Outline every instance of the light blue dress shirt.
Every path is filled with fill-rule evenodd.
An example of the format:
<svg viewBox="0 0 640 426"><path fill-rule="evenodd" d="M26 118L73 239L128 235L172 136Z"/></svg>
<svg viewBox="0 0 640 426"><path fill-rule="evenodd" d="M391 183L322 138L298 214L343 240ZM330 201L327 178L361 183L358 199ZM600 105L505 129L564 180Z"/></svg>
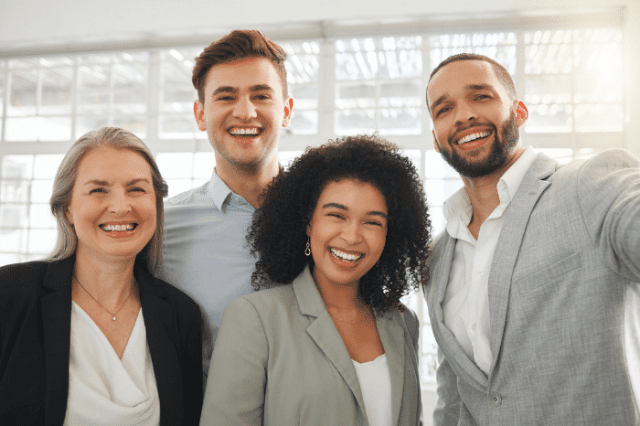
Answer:
<svg viewBox="0 0 640 426"><path fill-rule="evenodd" d="M214 169L211 180L203 185L168 199L165 203L165 229L162 266L159 271L159 277L181 289L190 296L200 305L203 318L203 367L205 376L208 372L208 367L224 309L229 301L235 297L247 294L253 291L250 282L256 259L250 255L246 239L247 230L251 223L255 209L242 197L232 192L219 177Z"/></svg>

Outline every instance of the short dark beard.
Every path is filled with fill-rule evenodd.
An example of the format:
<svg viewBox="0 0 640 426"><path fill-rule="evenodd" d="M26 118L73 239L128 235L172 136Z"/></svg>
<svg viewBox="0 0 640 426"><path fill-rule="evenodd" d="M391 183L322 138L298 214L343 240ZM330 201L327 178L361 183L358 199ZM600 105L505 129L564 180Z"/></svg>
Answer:
<svg viewBox="0 0 640 426"><path fill-rule="evenodd" d="M519 139L519 129L516 123L515 110L512 109L509 117L502 127L499 136L494 125L495 140L488 156L485 161L477 163L470 162L460 157L453 147L455 146L455 142L450 137L448 142L451 149L450 153L440 148L440 153L446 162L452 167L461 175L470 178L475 178L485 176L490 174L501 168L507 161L512 150L517 144Z"/></svg>

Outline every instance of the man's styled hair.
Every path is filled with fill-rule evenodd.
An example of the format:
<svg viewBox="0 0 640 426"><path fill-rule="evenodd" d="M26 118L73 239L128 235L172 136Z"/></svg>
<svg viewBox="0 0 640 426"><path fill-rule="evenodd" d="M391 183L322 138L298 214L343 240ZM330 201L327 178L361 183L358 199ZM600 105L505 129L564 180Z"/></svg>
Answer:
<svg viewBox="0 0 640 426"><path fill-rule="evenodd" d="M468 60L484 61L490 64L494 73L506 91L511 100L517 100L515 85L511 76L505 67L496 61L484 55L471 53L461 53L451 56L444 60L430 73L429 84L436 73L442 69L445 66L453 62ZM430 113L430 106L427 97L427 105Z"/></svg>
<svg viewBox="0 0 640 426"><path fill-rule="evenodd" d="M207 74L211 67L241 59L263 57L269 60L274 66L280 78L284 97L288 98L287 81L287 74L285 66L286 54L282 47L266 37L260 32L256 30L234 30L233 32L212 43L197 57L192 76L192 82L198 93L199 100L204 104L205 100L204 92Z"/></svg>

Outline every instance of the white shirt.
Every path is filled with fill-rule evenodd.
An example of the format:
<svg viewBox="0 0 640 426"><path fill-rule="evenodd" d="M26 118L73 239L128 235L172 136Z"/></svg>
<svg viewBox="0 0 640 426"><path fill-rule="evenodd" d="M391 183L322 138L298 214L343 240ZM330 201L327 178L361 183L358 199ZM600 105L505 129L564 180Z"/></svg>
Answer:
<svg viewBox="0 0 640 426"><path fill-rule="evenodd" d="M160 421L160 405L154 371L146 339L146 331L141 309L137 318L121 360L104 334L84 310L72 301L69 377L69 391L64 426L87 425L134 425L157 426Z"/></svg>
<svg viewBox="0 0 640 426"><path fill-rule="evenodd" d="M391 426L393 421L392 414L391 383L388 363L385 353L373 360L368 362L362 363L352 360L358 377L368 420L369 426Z"/></svg>
<svg viewBox="0 0 640 426"><path fill-rule="evenodd" d="M505 173L498 182L497 187L500 203L481 226L477 241L468 229L473 213L470 200L464 187L451 196L444 204L444 215L447 221L446 228L450 236L458 240L455 248L452 266L443 306L445 324L456 337L467 356L484 372L488 375L493 361L490 345L490 322L488 296L488 283L493 257L506 212L524 176L535 159L537 153L529 146L520 157Z"/></svg>

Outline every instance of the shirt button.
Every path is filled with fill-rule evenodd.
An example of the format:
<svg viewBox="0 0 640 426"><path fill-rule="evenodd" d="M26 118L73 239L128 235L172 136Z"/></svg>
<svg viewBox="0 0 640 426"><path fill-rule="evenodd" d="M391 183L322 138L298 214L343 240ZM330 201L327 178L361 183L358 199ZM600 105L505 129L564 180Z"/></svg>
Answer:
<svg viewBox="0 0 640 426"><path fill-rule="evenodd" d="M476 325L475 323L471 325L471 330L474 331L476 330Z"/></svg>
<svg viewBox="0 0 640 426"><path fill-rule="evenodd" d="M496 393L493 393L488 396L488 400L491 405L496 407L500 405L501 403L501 397L500 395Z"/></svg>

